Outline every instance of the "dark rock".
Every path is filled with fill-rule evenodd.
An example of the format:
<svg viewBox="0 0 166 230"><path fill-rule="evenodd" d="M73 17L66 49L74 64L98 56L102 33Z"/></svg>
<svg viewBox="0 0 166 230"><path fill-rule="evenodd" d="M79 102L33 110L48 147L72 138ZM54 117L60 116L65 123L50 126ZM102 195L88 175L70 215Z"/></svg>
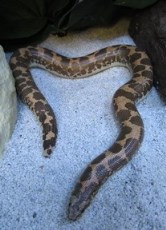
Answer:
<svg viewBox="0 0 166 230"><path fill-rule="evenodd" d="M134 40L137 46L145 50L151 59L153 65L154 71L154 84L162 96L165 102L166 100L166 1L164 0L160 0L162 1L159 1L151 7L149 7L143 10L137 12L133 19L132 17L132 19L129 28L129 33Z"/></svg>

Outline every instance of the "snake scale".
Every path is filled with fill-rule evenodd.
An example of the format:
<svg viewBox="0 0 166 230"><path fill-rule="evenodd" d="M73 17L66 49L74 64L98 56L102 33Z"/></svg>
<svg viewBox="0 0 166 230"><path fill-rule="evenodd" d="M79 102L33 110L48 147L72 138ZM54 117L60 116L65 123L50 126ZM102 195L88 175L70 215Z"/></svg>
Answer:
<svg viewBox="0 0 166 230"><path fill-rule="evenodd" d="M77 79L89 76L108 68L115 66L123 66L128 68L132 74L131 80L117 90L113 98L113 103L115 112L120 125L120 132L115 142L109 149L105 151L90 163L82 174L73 191L69 202L68 215L69 219L76 220L90 203L92 199L102 185L111 174L120 168L129 161L139 146L142 140L144 131L143 123L135 104L136 101L150 91L153 81L153 73L151 64L147 55L136 47L128 45L117 45L115 46L107 47L85 56L73 58L65 57L45 48L37 47L28 47L18 49L12 56L10 60L10 66L13 72L15 79L16 89L21 100L28 105L31 110L35 113L41 123L43 130L43 140L44 156L49 157L56 142L57 132L57 127L54 113L46 100L37 87L31 75L30 70L31 67L39 67L64 78Z"/></svg>

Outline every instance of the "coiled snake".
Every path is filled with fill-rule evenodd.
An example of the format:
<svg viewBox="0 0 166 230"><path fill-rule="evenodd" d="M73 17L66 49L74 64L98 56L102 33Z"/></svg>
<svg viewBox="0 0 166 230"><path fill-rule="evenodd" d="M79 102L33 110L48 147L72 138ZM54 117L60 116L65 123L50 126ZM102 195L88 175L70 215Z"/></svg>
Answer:
<svg viewBox="0 0 166 230"><path fill-rule="evenodd" d="M41 123L43 128L43 140L44 156L48 157L51 153L56 141L57 131L56 119L55 118L54 113L46 100L37 87L32 78L30 71L30 67L40 67L64 78L77 79L87 77L105 69L115 66L123 66L131 70L133 76L132 79L119 89L116 92L113 98L113 103L116 115L121 126L120 133L115 142L111 147L100 155L90 163L83 173L72 193L69 205L69 210L68 217L72 220L76 220L90 203L90 202L100 187L111 174L129 161L139 146L142 140L144 131L142 120L136 108L135 103L138 99L145 95L152 88L153 76L152 67L149 59L147 55L136 47L128 45L118 45L110 47L104 48L91 54L82 57L72 58L68 58L53 52L45 48L37 47L32 47L22 48L16 51L12 56L10 60L10 66L13 72L15 79L16 88L19 96L23 102L25 102L36 115Z"/></svg>

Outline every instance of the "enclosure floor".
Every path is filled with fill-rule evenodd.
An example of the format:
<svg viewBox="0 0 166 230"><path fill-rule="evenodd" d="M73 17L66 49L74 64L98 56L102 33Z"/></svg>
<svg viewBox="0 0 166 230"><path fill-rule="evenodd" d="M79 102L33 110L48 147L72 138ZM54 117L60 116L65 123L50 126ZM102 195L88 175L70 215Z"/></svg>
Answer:
<svg viewBox="0 0 166 230"><path fill-rule="evenodd" d="M80 219L74 223L67 219L67 209L70 195L81 173L90 161L113 144L118 134L119 128L112 107L112 97L116 90L130 78L130 74L126 68L115 67L86 79L76 80L67 80L59 78L43 70L35 68L32 73L36 83L49 102L55 112L59 131L56 147L50 159L45 159L42 155L42 134L40 125L32 112L18 100L18 114L17 121L13 135L6 147L3 157L0 163L0 230L7 230L71 230L125 230L146 230L155 229L166 230L166 132L166 109L154 88L143 100L139 102L137 107L144 121L145 133L143 142L134 158L124 167L107 180ZM59 38L51 35L41 46L46 47L66 56L81 56L110 45L121 44L134 44L132 40L127 33L127 22L123 20L111 28L103 28L89 29L82 32L69 34L65 37Z"/></svg>

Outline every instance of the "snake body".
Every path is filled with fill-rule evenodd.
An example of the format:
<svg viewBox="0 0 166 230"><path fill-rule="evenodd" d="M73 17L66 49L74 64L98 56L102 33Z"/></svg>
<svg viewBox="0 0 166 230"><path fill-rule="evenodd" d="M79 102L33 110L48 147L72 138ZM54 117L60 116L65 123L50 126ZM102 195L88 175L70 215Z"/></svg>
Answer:
<svg viewBox="0 0 166 230"><path fill-rule="evenodd" d="M76 220L90 203L92 199L100 187L112 173L120 168L129 161L139 146L142 140L144 131L142 120L135 105L136 101L151 90L153 79L153 73L151 64L149 58L145 53L134 46L126 45L118 45L110 47L104 48L91 54L82 57L72 58L65 57L45 48L37 47L32 47L22 48L16 51L11 57L10 64L15 80L16 88L19 95L23 102L27 104L31 110L33 110L41 123L43 128L43 138L44 156L49 156L56 142L57 128L54 113L46 100L39 90L34 82L30 72L30 67L39 67L47 70L55 74L64 78L76 79L86 77L93 74L114 66L123 66L128 68L132 73L132 79L116 91L116 92L113 98L113 103L116 115L120 125L120 133L113 145L90 163L85 170L73 190L69 204L68 215L69 219Z"/></svg>

